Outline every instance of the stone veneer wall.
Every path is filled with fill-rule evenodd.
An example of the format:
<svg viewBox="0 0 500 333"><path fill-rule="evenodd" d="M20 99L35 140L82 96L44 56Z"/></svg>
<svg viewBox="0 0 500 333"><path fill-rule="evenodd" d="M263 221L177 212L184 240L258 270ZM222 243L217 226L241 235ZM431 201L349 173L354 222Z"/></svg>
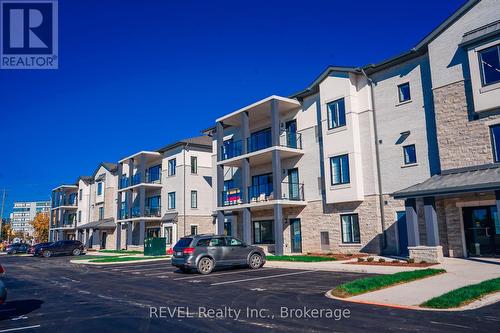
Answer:
<svg viewBox="0 0 500 333"><path fill-rule="evenodd" d="M336 204L323 205L322 201L309 202L305 207L284 208L283 215L287 220L283 227L284 229L284 235L285 253L290 253L290 237L289 218L301 218L302 248L302 253L312 252L330 252L353 253L359 252L376 253L380 253L380 240L381 228L378 199L378 195L366 196L363 202L351 202ZM341 231L341 224L340 215L350 213L357 213L359 221L361 242L360 244L342 244ZM273 210L260 210L251 212L252 220L269 218L273 219ZM320 232L326 231L329 233L330 249L326 251L322 251L320 240Z"/></svg>
<svg viewBox="0 0 500 333"><path fill-rule="evenodd" d="M216 226L214 223L214 218L211 216L206 216L186 215L186 233L190 235L190 229L191 225L198 225L198 234L211 234L216 233ZM177 219L178 231L178 238L183 237L183 227L184 219L183 215L179 215Z"/></svg>
<svg viewBox="0 0 500 333"><path fill-rule="evenodd" d="M495 119L500 119L500 115L488 113L488 116L480 115L481 119L472 120L472 112L468 112L464 81L459 81L433 90L434 97L438 144L439 148L441 166L442 170L492 163L493 159L490 131L486 122Z"/></svg>
<svg viewBox="0 0 500 333"><path fill-rule="evenodd" d="M393 255L398 253L398 233L396 215L397 211L405 211L404 200L398 200L393 198L389 195L383 195L384 205L384 219L386 242L386 248L381 251L385 254L391 254Z"/></svg>

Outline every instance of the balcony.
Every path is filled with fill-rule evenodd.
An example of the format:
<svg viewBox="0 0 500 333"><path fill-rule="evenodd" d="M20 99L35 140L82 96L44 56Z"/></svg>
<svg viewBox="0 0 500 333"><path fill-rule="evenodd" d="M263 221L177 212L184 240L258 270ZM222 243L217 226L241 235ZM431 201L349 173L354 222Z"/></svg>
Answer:
<svg viewBox="0 0 500 333"><path fill-rule="evenodd" d="M120 180L119 184L119 188L121 189L125 188L129 186L129 177L121 177Z"/></svg>
<svg viewBox="0 0 500 333"><path fill-rule="evenodd" d="M140 209L140 207L133 207L130 209L124 208L120 210L120 214L119 219L122 220L129 219L146 217L155 218L160 218L161 216L161 207L157 206L151 206L153 207L146 206L144 210L144 214L141 214Z"/></svg>
<svg viewBox="0 0 500 333"><path fill-rule="evenodd" d="M260 150L271 147L272 143L271 130L263 130L265 131L258 132L251 135L247 140L248 153L254 152Z"/></svg>
<svg viewBox="0 0 500 333"><path fill-rule="evenodd" d="M234 141L234 142L230 141L223 144L225 145L221 147L221 160L224 160L232 158L239 156L243 154L243 151L242 140Z"/></svg>
<svg viewBox="0 0 500 333"><path fill-rule="evenodd" d="M119 183L119 190L124 189L128 187L135 186L141 184L150 184L157 185L161 184L161 170L156 170L152 171L148 170L145 175L145 181L141 177L141 173L137 173L130 177L121 177Z"/></svg>
<svg viewBox="0 0 500 333"><path fill-rule="evenodd" d="M131 179L131 186L137 185L141 183L141 173L137 172L139 173L134 174Z"/></svg>
<svg viewBox="0 0 500 333"><path fill-rule="evenodd" d="M144 217L161 217L161 207L145 207Z"/></svg>
<svg viewBox="0 0 500 333"><path fill-rule="evenodd" d="M249 207L256 203L273 203L274 200L282 200L300 202L305 201L304 190L304 183L299 183L281 182L281 198L275 198L273 188L273 184L271 183L256 184L248 187L248 202L244 202L242 198L242 192L240 188L234 188L222 192L223 201L222 204L223 207L244 205L249 205Z"/></svg>
<svg viewBox="0 0 500 333"><path fill-rule="evenodd" d="M233 188L226 191L223 191L222 194L223 202L223 206L231 206L238 205L242 203L242 196L241 189L239 188Z"/></svg>

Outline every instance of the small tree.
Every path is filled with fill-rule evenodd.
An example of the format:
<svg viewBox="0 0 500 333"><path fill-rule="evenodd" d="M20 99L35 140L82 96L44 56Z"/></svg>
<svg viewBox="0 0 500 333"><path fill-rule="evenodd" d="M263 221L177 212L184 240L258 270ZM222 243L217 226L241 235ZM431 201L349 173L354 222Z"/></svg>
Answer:
<svg viewBox="0 0 500 333"><path fill-rule="evenodd" d="M37 242L46 242L48 241L49 231L49 218L48 214L42 213L38 213L34 219L31 223L34 229L34 237Z"/></svg>
<svg viewBox="0 0 500 333"><path fill-rule="evenodd" d="M6 224L2 226L2 241L4 241L4 240L8 242L13 238L14 233L10 224Z"/></svg>

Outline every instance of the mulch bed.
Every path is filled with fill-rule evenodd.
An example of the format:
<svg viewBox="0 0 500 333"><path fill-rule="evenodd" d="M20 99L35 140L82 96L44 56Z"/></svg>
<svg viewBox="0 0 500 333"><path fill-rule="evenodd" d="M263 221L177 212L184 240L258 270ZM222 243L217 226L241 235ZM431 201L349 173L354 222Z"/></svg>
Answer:
<svg viewBox="0 0 500 333"><path fill-rule="evenodd" d="M410 267L427 267L436 265L438 264L432 263L414 263L400 262L396 263L390 262L382 262L374 261L370 262L364 261L366 262L354 262L344 263L344 264L365 265L386 266Z"/></svg>

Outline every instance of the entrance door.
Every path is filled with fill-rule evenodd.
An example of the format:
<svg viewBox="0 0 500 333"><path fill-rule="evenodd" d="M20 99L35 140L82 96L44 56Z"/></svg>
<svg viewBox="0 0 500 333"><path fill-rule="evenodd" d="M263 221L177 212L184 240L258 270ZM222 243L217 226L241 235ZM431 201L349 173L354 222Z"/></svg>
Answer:
<svg viewBox="0 0 500 333"><path fill-rule="evenodd" d="M500 224L498 218L497 210L496 206L482 206L480 207L467 207L463 208L463 215L467 252L469 256L489 256L497 254L500 254Z"/></svg>
<svg viewBox="0 0 500 333"><path fill-rule="evenodd" d="M286 130L286 143L287 147L293 148L297 148L297 127L296 120L293 120L286 122L285 126Z"/></svg>
<svg viewBox="0 0 500 333"><path fill-rule="evenodd" d="M398 247L398 251L400 256L408 256L408 236L407 231L406 216L406 212L404 211L400 211L396 212L397 225Z"/></svg>
<svg viewBox="0 0 500 333"><path fill-rule="evenodd" d="M300 200L299 176L298 170L299 169L295 168L293 169L289 169L288 172L288 177L289 195L289 199L292 200Z"/></svg>
<svg viewBox="0 0 500 333"><path fill-rule="evenodd" d="M291 252L294 253L300 253L302 252L301 231L301 224L300 219L290 219L291 245Z"/></svg>
<svg viewBox="0 0 500 333"><path fill-rule="evenodd" d="M107 232L103 232L102 234L101 241L101 249L105 249L106 248ZM99 232L98 230L97 232Z"/></svg>
<svg viewBox="0 0 500 333"><path fill-rule="evenodd" d="M147 231L147 238L156 238L160 237L160 229L159 227L157 228L148 228Z"/></svg>

